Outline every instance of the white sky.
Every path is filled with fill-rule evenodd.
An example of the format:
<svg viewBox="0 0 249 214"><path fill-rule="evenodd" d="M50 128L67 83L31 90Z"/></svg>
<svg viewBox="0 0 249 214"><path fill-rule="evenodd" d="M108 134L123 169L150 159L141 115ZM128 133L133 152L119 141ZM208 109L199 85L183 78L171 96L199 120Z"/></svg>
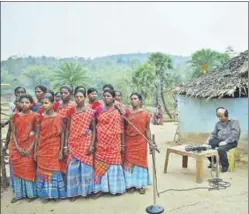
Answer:
<svg viewBox="0 0 249 214"><path fill-rule="evenodd" d="M229 44L238 52L248 50L248 2L159 2L113 2L109 3L105 2L92 2L94 3L83 2L1 2L1 60L5 59L12 55L22 55L66 57L78 56L81 57L92 57L123 53L145 52L160 51L171 54L182 55L190 55L195 51L202 48L211 48L220 51L224 51Z"/></svg>

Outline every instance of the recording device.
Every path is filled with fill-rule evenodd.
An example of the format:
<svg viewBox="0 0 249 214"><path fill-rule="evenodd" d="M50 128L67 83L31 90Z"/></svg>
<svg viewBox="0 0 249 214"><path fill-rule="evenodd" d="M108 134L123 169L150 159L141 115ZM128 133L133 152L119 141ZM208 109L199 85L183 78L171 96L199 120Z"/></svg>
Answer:
<svg viewBox="0 0 249 214"><path fill-rule="evenodd" d="M213 148L209 145L202 145L198 146L187 146L185 147L185 151L190 152L199 152L199 153L203 151L206 151L211 149Z"/></svg>

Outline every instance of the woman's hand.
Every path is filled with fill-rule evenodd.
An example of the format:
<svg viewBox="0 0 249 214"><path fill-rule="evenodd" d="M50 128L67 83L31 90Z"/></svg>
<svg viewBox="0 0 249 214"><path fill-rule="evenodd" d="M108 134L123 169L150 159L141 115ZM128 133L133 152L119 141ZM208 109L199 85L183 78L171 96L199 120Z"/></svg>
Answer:
<svg viewBox="0 0 249 214"><path fill-rule="evenodd" d="M69 154L69 152L68 147L64 147L63 150L63 152L64 156L68 156Z"/></svg>
<svg viewBox="0 0 249 214"><path fill-rule="evenodd" d="M90 155L94 154L95 150L94 146L92 144L89 148L88 154L86 155Z"/></svg>
<svg viewBox="0 0 249 214"><path fill-rule="evenodd" d="M121 149L121 155L124 156L125 154L125 148L122 144Z"/></svg>
<svg viewBox="0 0 249 214"><path fill-rule="evenodd" d="M59 153L59 158L58 156L59 160L63 160L64 158L62 149Z"/></svg>
<svg viewBox="0 0 249 214"><path fill-rule="evenodd" d="M26 156L27 152L23 149L22 148L18 148L19 152L21 155L21 156L25 157L23 156Z"/></svg>
<svg viewBox="0 0 249 214"><path fill-rule="evenodd" d="M36 163L37 159L37 153L35 151L34 156L33 158Z"/></svg>

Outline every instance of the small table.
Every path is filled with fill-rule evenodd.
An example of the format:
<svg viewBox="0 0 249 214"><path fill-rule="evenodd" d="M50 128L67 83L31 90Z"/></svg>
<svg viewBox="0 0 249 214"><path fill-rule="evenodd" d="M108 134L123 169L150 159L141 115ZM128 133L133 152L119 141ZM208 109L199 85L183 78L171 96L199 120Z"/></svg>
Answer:
<svg viewBox="0 0 249 214"><path fill-rule="evenodd" d="M219 171L219 158L218 151L213 149L200 152L189 152L185 151L185 147L188 145L179 145L181 146L176 146L167 148L165 163L164 169L164 173L167 173L168 163L169 158L169 154L172 153L180 155L182 155L182 166L183 168L187 168L188 164L188 157L192 157L196 159L196 182L199 183L203 182L203 161L208 157L216 156L216 169L218 173Z"/></svg>

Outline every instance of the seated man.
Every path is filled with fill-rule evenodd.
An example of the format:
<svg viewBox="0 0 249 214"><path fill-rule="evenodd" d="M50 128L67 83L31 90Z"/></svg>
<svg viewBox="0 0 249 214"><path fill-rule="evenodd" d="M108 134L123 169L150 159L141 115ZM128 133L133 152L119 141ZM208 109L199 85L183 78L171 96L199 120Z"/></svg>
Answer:
<svg viewBox="0 0 249 214"><path fill-rule="evenodd" d="M214 130L209 137L207 141L208 144L212 146L212 148L218 147L218 151L220 159L220 162L222 166L222 172L227 172L229 165L227 155L227 151L233 148L237 147L240 135L240 129L239 122L235 120L229 120L228 117L228 112L225 108L221 107L220 107L216 109L216 114L220 121L216 123ZM209 158L210 162L211 162L211 158ZM211 164L210 164L209 168L211 168Z"/></svg>

